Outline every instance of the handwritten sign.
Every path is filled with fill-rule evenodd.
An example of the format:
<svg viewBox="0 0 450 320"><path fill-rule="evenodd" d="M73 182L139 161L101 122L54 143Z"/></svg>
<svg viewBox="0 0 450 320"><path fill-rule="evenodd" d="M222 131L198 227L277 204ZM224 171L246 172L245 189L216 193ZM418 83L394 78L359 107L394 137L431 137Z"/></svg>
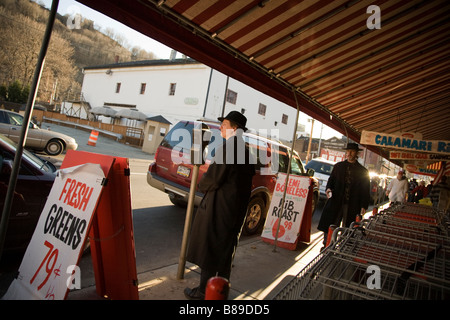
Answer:
<svg viewBox="0 0 450 320"><path fill-rule="evenodd" d="M430 140L424 140L408 137L389 134L382 133L363 130L361 134L360 144L365 145L373 145L381 147L418 152L436 153L443 154L450 154L450 141Z"/></svg>
<svg viewBox="0 0 450 320"><path fill-rule="evenodd" d="M433 161L446 161L450 160L450 155L435 154L429 153L421 153L402 151L390 151L390 159L407 160Z"/></svg>
<svg viewBox="0 0 450 320"><path fill-rule="evenodd" d="M261 236L268 239L274 240L275 238L280 218L281 220L280 226L278 232L278 240L287 243L294 243L297 239L304 213L309 189L310 181L308 177L293 175L289 175L289 180L287 186L284 207L282 211L282 199L285 186L286 174L279 173L266 219L264 228Z"/></svg>
<svg viewBox="0 0 450 320"><path fill-rule="evenodd" d="M407 164L406 166L405 164L405 169L409 172L415 174L432 176L436 176L438 172L438 170L424 167L412 164Z"/></svg>
<svg viewBox="0 0 450 320"><path fill-rule="evenodd" d="M321 148L320 155L320 157L331 161L337 161L335 162L343 161L345 157L345 152L336 150Z"/></svg>
<svg viewBox="0 0 450 320"><path fill-rule="evenodd" d="M59 171L40 217L32 238L19 269L19 275L11 284L3 299L38 299L55 300L64 299L72 279L74 267L76 265L84 244L93 213L95 210L105 177L104 173L99 164L84 164L79 166L67 168Z"/></svg>

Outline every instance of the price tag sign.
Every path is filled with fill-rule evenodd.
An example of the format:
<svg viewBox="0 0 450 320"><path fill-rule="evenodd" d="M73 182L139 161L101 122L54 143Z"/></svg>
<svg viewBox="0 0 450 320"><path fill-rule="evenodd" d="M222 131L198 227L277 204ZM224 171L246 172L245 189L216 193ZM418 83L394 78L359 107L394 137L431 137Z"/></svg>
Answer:
<svg viewBox="0 0 450 320"><path fill-rule="evenodd" d="M296 175L289 175L289 179L287 187L284 205L282 210L282 203L283 193L285 188L286 174L279 173L266 219L264 228L261 236L267 239L274 240L279 226L278 235L278 240L288 243L294 243L297 239L304 213L309 190L310 178ZM280 218L281 220L279 225Z"/></svg>
<svg viewBox="0 0 450 320"><path fill-rule="evenodd" d="M59 300L64 299L72 283L74 268L83 249L88 229L102 189L105 177L100 165L88 163L78 166L59 170L54 183L20 267L18 276L11 284L3 299L36 299Z"/></svg>

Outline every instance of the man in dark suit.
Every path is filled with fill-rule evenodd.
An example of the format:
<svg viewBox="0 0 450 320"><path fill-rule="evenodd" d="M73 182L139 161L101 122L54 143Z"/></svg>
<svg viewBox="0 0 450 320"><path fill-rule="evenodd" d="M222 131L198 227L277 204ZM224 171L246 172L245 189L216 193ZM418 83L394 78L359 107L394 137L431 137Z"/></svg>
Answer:
<svg viewBox="0 0 450 320"><path fill-rule="evenodd" d="M203 192L204 196L197 210L193 223L190 242L188 247L187 260L198 265L201 269L200 285L194 289L186 288L184 292L187 298L198 300L204 298L206 286L208 279L217 275L229 279L231 271L231 267L234 254L245 218L252 187L252 179L255 173L254 163L246 146L242 136L247 120L245 116L236 111L232 111L224 118L218 118L222 123L220 128L222 136L225 140L223 147L216 150L214 160L209 166L207 171L203 176L199 184L199 190Z"/></svg>
<svg viewBox="0 0 450 320"><path fill-rule="evenodd" d="M324 244L326 243L328 230L330 225L340 226L341 222L344 227L349 227L352 222L355 221L357 215L364 215L368 207L370 198L370 180L368 170L357 161L358 157L359 147L356 143L348 143L346 149L346 160L335 164L326 187L327 201L323 209L320 221L317 229L324 232Z"/></svg>

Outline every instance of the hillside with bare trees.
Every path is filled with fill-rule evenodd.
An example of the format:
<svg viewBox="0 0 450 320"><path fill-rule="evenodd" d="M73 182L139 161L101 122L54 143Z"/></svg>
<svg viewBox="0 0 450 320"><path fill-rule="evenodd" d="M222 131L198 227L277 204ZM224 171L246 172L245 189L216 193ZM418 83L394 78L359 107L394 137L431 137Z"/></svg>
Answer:
<svg viewBox="0 0 450 320"><path fill-rule="evenodd" d="M154 59L154 54L136 47L126 47L126 40L110 29L101 32L95 28L93 21L79 16L79 24L77 28L69 28L68 16L57 15L46 58L37 96L37 101L46 104L57 104L63 100L76 98L80 94L82 79L82 68L87 66L135 60ZM27 0L0 0L0 62L0 100L24 103L30 86L46 26L49 10L35 2Z"/></svg>

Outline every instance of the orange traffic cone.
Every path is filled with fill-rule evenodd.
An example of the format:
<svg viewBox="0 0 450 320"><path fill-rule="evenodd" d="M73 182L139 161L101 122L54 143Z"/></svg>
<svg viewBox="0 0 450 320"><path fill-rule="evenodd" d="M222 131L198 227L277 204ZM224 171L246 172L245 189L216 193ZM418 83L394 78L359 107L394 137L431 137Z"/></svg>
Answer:
<svg viewBox="0 0 450 320"><path fill-rule="evenodd" d="M99 132L94 130L92 130L87 144L91 146L96 146L97 141Z"/></svg>

